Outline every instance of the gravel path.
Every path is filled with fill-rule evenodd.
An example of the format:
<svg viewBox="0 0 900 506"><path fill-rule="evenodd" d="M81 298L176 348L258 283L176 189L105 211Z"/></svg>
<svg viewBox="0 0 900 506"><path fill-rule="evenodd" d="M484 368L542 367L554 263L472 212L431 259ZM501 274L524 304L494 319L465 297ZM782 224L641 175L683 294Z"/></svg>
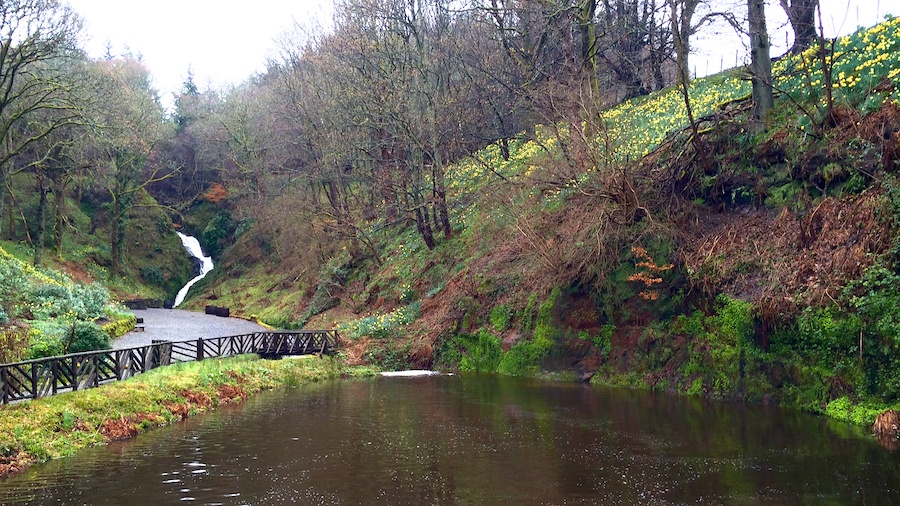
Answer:
<svg viewBox="0 0 900 506"><path fill-rule="evenodd" d="M149 309L132 311L139 318L144 318L145 332L129 332L112 343L113 349L119 349L146 345L155 339L162 339L176 341L237 335L268 330L263 327L252 322L236 318L226 318L189 311L173 309Z"/></svg>

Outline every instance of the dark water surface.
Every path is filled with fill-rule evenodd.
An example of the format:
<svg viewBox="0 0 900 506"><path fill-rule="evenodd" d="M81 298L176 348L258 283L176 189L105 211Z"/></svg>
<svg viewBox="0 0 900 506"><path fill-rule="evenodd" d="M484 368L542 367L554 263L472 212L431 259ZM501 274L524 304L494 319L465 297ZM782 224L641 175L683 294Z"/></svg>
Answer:
<svg viewBox="0 0 900 506"><path fill-rule="evenodd" d="M80 452L76 457L40 465L0 483L0 504L108 504L112 505L207 504L761 504L900 504L900 455L883 450L865 431L800 413L763 407L713 403L638 392L487 377L435 377L427 378L382 378L370 381L328 383L257 396L240 408L228 408L173 427L155 430L132 441Z"/></svg>

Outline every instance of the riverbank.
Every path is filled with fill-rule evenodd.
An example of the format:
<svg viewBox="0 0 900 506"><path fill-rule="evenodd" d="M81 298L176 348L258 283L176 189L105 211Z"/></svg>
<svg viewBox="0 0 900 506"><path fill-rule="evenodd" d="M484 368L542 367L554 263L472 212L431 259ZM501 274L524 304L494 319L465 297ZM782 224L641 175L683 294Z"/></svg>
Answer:
<svg viewBox="0 0 900 506"><path fill-rule="evenodd" d="M342 360L328 357L291 359L274 361L264 360L248 355L234 358L177 364L157 369L125 381L0 408L0 477L17 472L32 464L71 455L79 449L116 440L126 439L156 427L164 426L226 404L238 404L254 393L281 387L295 387L302 384L337 378L373 376L373 369L347 366Z"/></svg>

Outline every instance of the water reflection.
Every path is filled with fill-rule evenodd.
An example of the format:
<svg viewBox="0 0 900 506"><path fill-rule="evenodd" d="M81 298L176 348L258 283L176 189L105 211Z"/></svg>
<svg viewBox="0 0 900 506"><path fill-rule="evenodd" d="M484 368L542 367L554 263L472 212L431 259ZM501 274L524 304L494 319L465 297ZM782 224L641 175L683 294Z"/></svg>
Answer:
<svg viewBox="0 0 900 506"><path fill-rule="evenodd" d="M241 408L231 408L123 443L84 452L78 456L35 468L0 483L0 503L59 504L170 504L183 501L204 504L500 504L889 504L900 489L898 456L885 451L861 431L802 414L763 407L711 403L629 391L599 390L584 386L483 377L442 377L434 378L383 378L371 381L321 384L257 397Z"/></svg>

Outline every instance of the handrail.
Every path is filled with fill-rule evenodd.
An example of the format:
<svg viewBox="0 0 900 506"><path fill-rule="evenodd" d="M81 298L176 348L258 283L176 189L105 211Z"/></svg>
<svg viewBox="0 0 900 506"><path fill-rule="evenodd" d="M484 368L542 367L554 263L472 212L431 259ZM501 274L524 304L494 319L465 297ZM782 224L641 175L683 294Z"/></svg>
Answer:
<svg viewBox="0 0 900 506"><path fill-rule="evenodd" d="M126 348L74 353L4 364L0 364L0 403L5 404L22 400L39 398L65 391L96 387L101 384L124 379L175 362L184 362L254 353L267 358L303 354L329 354L339 347L338 331L310 330L292 331L270 331L228 336L179 341L159 340L147 345Z"/></svg>

